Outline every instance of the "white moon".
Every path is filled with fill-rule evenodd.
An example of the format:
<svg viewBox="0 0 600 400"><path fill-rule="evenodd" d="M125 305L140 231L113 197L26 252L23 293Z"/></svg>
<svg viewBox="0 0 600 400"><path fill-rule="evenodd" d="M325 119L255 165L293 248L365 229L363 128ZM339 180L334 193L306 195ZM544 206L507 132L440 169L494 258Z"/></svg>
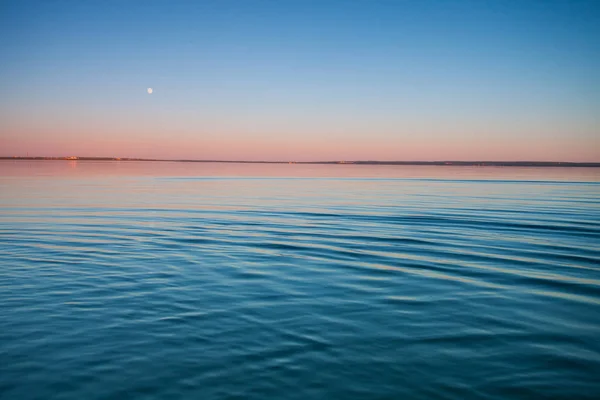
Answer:
<svg viewBox="0 0 600 400"><path fill-rule="evenodd" d="M147 90L148 94L152 94L153 93L153 89L152 88L148 88Z"/></svg>

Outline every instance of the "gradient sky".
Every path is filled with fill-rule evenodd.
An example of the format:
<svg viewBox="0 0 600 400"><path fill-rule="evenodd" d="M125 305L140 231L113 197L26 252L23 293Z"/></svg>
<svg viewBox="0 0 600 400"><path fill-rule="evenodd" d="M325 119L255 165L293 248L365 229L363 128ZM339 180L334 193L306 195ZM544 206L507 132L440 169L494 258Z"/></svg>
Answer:
<svg viewBox="0 0 600 400"><path fill-rule="evenodd" d="M267 160L491 160L600 161L600 1L389 0L303 1L148 1L54 1L0 0L0 156L87 156Z"/></svg>

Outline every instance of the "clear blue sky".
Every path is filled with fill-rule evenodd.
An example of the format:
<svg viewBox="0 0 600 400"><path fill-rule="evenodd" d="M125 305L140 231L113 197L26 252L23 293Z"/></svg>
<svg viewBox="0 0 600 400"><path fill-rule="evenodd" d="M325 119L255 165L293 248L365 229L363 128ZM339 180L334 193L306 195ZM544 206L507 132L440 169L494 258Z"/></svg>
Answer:
<svg viewBox="0 0 600 400"><path fill-rule="evenodd" d="M0 155L80 155L220 159L273 159L502 160L600 161L600 1L486 1L480 0L416 1L248 1L22 1L0 1Z"/></svg>

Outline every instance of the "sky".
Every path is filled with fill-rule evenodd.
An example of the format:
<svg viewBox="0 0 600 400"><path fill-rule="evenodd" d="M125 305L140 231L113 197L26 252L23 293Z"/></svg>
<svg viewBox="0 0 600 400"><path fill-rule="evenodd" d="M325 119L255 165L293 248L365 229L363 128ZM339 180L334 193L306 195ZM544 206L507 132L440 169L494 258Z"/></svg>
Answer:
<svg viewBox="0 0 600 400"><path fill-rule="evenodd" d="M94 156L181 159L314 161L325 160L463 160L600 162L600 0L487 1L475 0L330 0L112 1L0 0L0 156Z"/></svg>

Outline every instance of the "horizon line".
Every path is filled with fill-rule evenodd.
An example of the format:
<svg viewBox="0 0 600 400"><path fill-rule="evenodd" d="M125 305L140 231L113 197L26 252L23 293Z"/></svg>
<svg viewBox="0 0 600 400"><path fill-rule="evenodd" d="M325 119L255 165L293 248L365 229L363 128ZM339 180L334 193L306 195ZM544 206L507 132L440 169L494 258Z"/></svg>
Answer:
<svg viewBox="0 0 600 400"><path fill-rule="evenodd" d="M486 160L473 161L451 160L424 161L416 160L330 160L300 161L289 160L287 161L279 160L275 161L259 160L221 160L199 159L170 159L154 158L120 157L82 156L58 156L54 157L44 156L0 156L0 160L23 160L88 161L144 161L167 162L186 162L209 163L227 163L282 164L329 164L350 165L354 164L359 165L412 165L483 166L570 166L593 167L600 167L600 162L545 161L508 161Z"/></svg>

